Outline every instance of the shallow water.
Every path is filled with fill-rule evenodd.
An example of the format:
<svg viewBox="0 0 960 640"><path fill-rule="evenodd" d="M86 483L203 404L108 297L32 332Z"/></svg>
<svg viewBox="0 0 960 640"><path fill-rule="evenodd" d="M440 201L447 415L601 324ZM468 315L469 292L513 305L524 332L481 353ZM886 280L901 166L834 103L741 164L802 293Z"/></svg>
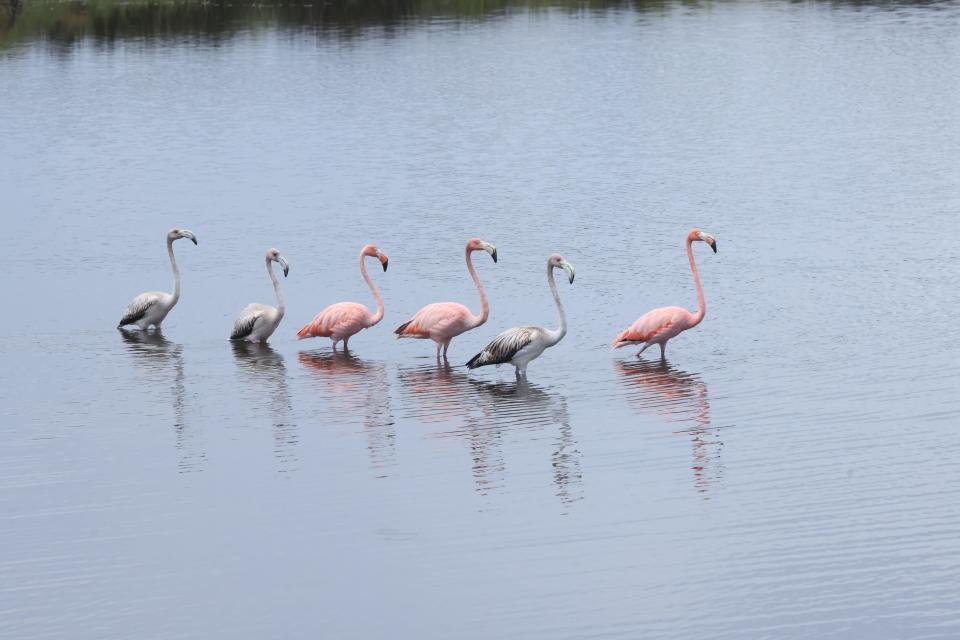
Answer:
<svg viewBox="0 0 960 640"><path fill-rule="evenodd" d="M524 6L397 8L357 16L336 2L322 15L295 5L103 10L37 3L0 15L0 208L7 244L5 306L0 318L0 637L656 638L955 638L960 636L960 471L957 261L960 200L960 4L729 3ZM566 339L531 365L528 382L518 384L509 368L468 371L462 364L498 331L519 324L557 322L543 275L546 255L559 250L577 268L576 284L558 283L571 323ZM461 252L474 234L497 244L500 261L475 256L492 308L490 323L453 341L449 368L436 366L432 343L395 340L390 331L424 303L450 299L479 307ZM650 307L697 304L681 241L693 225L717 235L719 253L695 247L709 309L702 325L671 342L667 363L608 348L614 335ZM357 271L357 252L372 241L391 257L387 274L370 268L387 304L384 323L353 338L349 355L331 353L328 340L296 342L295 330L331 301L371 299ZM113 329L127 301L139 291L170 287L162 234L173 225L195 230L200 244L176 243L185 293L158 337ZM250 301L273 303L262 256L272 245L290 260L287 316L269 346L233 346L226 341L234 316Z"/></svg>

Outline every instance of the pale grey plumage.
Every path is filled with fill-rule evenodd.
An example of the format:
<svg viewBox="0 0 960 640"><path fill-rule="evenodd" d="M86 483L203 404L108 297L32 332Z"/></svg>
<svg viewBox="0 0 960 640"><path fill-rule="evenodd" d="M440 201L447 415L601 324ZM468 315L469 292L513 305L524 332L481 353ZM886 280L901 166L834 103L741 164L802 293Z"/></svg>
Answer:
<svg viewBox="0 0 960 640"><path fill-rule="evenodd" d="M545 330L541 327L533 326L519 327L509 329L498 335L467 363L468 368L472 369L482 366L508 363L515 357L520 350L529 345L536 339L545 337Z"/></svg>
<svg viewBox="0 0 960 640"><path fill-rule="evenodd" d="M135 323L142 320L154 306L161 302L164 296L170 296L164 292L145 292L135 297L128 305L118 325L118 328Z"/></svg>
<svg viewBox="0 0 960 640"><path fill-rule="evenodd" d="M258 321L265 319L265 315L270 311L275 311L272 307L258 303L253 303L244 308L236 320L229 339L232 340L240 340L249 336L254 330Z"/></svg>

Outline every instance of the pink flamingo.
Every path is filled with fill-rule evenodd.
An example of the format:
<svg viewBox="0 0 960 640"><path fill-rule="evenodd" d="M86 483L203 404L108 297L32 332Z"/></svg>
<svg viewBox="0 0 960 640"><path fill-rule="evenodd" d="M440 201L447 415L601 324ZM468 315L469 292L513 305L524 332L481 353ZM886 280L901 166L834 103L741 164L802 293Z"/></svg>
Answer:
<svg viewBox="0 0 960 640"><path fill-rule="evenodd" d="M353 302L343 302L332 304L316 315L314 319L299 330L298 339L313 337L331 337L334 350L338 341L343 341L343 349L347 351L349 338L363 329L376 325L384 316L384 305L379 293L365 269L364 258L368 256L378 258L385 273L388 266L388 257L379 251L375 245L369 243L360 251L360 270L365 281L372 292L376 305L376 313L371 313L366 306Z"/></svg>
<svg viewBox="0 0 960 640"><path fill-rule="evenodd" d="M495 246L478 238L474 238L468 241L465 250L466 264L480 295L481 311L479 316L473 315L467 307L459 303L451 302L429 304L421 309L409 320L395 329L394 333L400 338L432 339L437 345L437 361L441 356L441 346L443 358L446 359L450 341L458 335L482 325L487 321L489 314L488 300L472 263L472 252L480 250L488 252L496 264L497 252Z"/></svg>
<svg viewBox="0 0 960 640"><path fill-rule="evenodd" d="M686 249L695 284L699 308L695 314L680 307L662 307L647 312L615 338L612 345L615 349L631 344L643 344L638 356L651 345L658 344L661 350L661 358L665 360L665 350L667 341L684 331L698 325L705 317L706 305L701 283L692 250L692 242L699 241L707 243L717 253L716 241L711 235L695 228L689 232L686 238Z"/></svg>

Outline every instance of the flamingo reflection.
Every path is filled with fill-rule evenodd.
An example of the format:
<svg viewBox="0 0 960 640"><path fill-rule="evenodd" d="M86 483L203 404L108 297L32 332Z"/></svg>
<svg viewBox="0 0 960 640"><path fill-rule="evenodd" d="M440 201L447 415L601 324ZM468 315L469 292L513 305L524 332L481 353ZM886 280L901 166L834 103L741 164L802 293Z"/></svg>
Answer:
<svg viewBox="0 0 960 640"><path fill-rule="evenodd" d="M510 382L477 380L446 366L437 367L420 367L401 370L399 376L405 393L412 402L406 404L415 409L411 417L421 422L452 424L439 436L466 440L468 445L476 491L485 496L504 488L506 477L506 463L503 451L504 438L517 430L543 431L557 427L557 437L552 440L550 459L555 494L565 506L580 500L582 477L579 452L573 434L566 400L563 396L546 391L521 378Z"/></svg>
<svg viewBox="0 0 960 640"><path fill-rule="evenodd" d="M301 351L297 357L302 366L324 380L325 384L317 387L318 392L325 394L335 413L341 416L363 416L363 424L371 466L378 469L396 465L396 435L395 422L390 404L386 368L382 362L363 360L346 351Z"/></svg>
<svg viewBox="0 0 960 640"><path fill-rule="evenodd" d="M692 467L695 489L706 497L709 488L722 478L723 468L721 454L723 442L719 440L719 428L712 427L710 413L711 409L707 385L696 375L675 368L665 361L628 360L614 362L615 367L629 391L629 399L641 412L659 417L668 422L684 425L674 433L688 433L693 447L693 462Z"/></svg>
<svg viewBox="0 0 960 640"><path fill-rule="evenodd" d="M278 471L282 473L294 471L297 465L296 449L298 442L298 431L292 417L291 397L287 385L287 374L283 357L265 342L231 341L231 345L240 376L254 398L264 394L266 403L257 402L258 408L262 407L270 414L274 441L274 455L279 466Z"/></svg>
<svg viewBox="0 0 960 640"><path fill-rule="evenodd" d="M186 392L183 351L182 346L165 338L159 329L152 332L120 329L119 332L126 347L134 358L146 371L150 384L155 384L159 380L170 378L170 401L172 406L174 419L175 446L179 454L178 471L184 473L202 470L206 459L202 435L197 429L186 427Z"/></svg>

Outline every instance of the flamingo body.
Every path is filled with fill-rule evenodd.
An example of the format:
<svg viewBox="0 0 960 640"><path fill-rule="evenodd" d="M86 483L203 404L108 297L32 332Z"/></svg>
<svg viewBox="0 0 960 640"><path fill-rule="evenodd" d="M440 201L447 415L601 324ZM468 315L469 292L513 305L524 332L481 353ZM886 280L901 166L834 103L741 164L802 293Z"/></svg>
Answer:
<svg viewBox="0 0 960 640"><path fill-rule="evenodd" d="M329 305L298 331L297 335L298 339L317 337L328 337L332 339L334 350L338 342L343 341L343 348L347 350L349 338L364 329L369 328L379 323L385 313L382 299L366 270L364 262L364 257L375 257L380 261L384 272L388 269L388 257L377 249L376 245L368 244L360 251L360 270L363 278L370 289L376 303L376 311L372 312L364 305L354 302L341 302Z"/></svg>
<svg viewBox="0 0 960 640"><path fill-rule="evenodd" d="M478 238L470 239L465 248L465 258L468 269L480 296L481 310L480 315L474 315L466 306L454 302L432 303L418 310L412 318L398 327L394 331L398 338L432 339L436 344L438 362L442 354L445 359L451 339L461 334L484 324L488 318L489 308L487 297L472 262L472 252L480 250L488 252L496 264L497 254L495 246Z"/></svg>
<svg viewBox="0 0 960 640"><path fill-rule="evenodd" d="M141 293L129 303L117 328L130 325L134 325L144 331L152 325L158 328L177 302L170 293L155 291Z"/></svg>
<svg viewBox="0 0 960 640"><path fill-rule="evenodd" d="M447 343L455 337L473 328L473 315L467 307L462 304L454 302L431 303L415 313L411 320L397 328L395 332L399 338L412 338L431 339L439 343Z"/></svg>
<svg viewBox="0 0 960 640"><path fill-rule="evenodd" d="M616 337L613 344L615 349L630 344L645 344L641 351L654 344L663 345L669 340L696 324L694 316L687 310L680 307L673 306L654 309L646 313Z"/></svg>
<svg viewBox="0 0 960 640"><path fill-rule="evenodd" d="M264 342L274 333L282 318L277 309L268 305L257 303L251 303L241 312L236 320L229 340L241 340L249 342Z"/></svg>
<svg viewBox="0 0 960 640"><path fill-rule="evenodd" d="M695 285L699 308L695 314L683 308L675 306L657 308L644 314L614 339L612 345L614 349L633 344L643 344L637 356L654 344L660 346L661 358L665 358L666 345L668 341L683 332L698 325L706 315L706 304L700 279L692 251L692 243L697 241L706 242L716 254L716 241L712 236L698 229L692 229L686 237L686 249Z"/></svg>
<svg viewBox="0 0 960 640"><path fill-rule="evenodd" d="M341 302L330 305L316 315L312 321L303 326L297 334L299 339L314 337L330 337L334 342L345 341L358 332L375 324L380 320L374 320L374 314L364 305L354 302Z"/></svg>

